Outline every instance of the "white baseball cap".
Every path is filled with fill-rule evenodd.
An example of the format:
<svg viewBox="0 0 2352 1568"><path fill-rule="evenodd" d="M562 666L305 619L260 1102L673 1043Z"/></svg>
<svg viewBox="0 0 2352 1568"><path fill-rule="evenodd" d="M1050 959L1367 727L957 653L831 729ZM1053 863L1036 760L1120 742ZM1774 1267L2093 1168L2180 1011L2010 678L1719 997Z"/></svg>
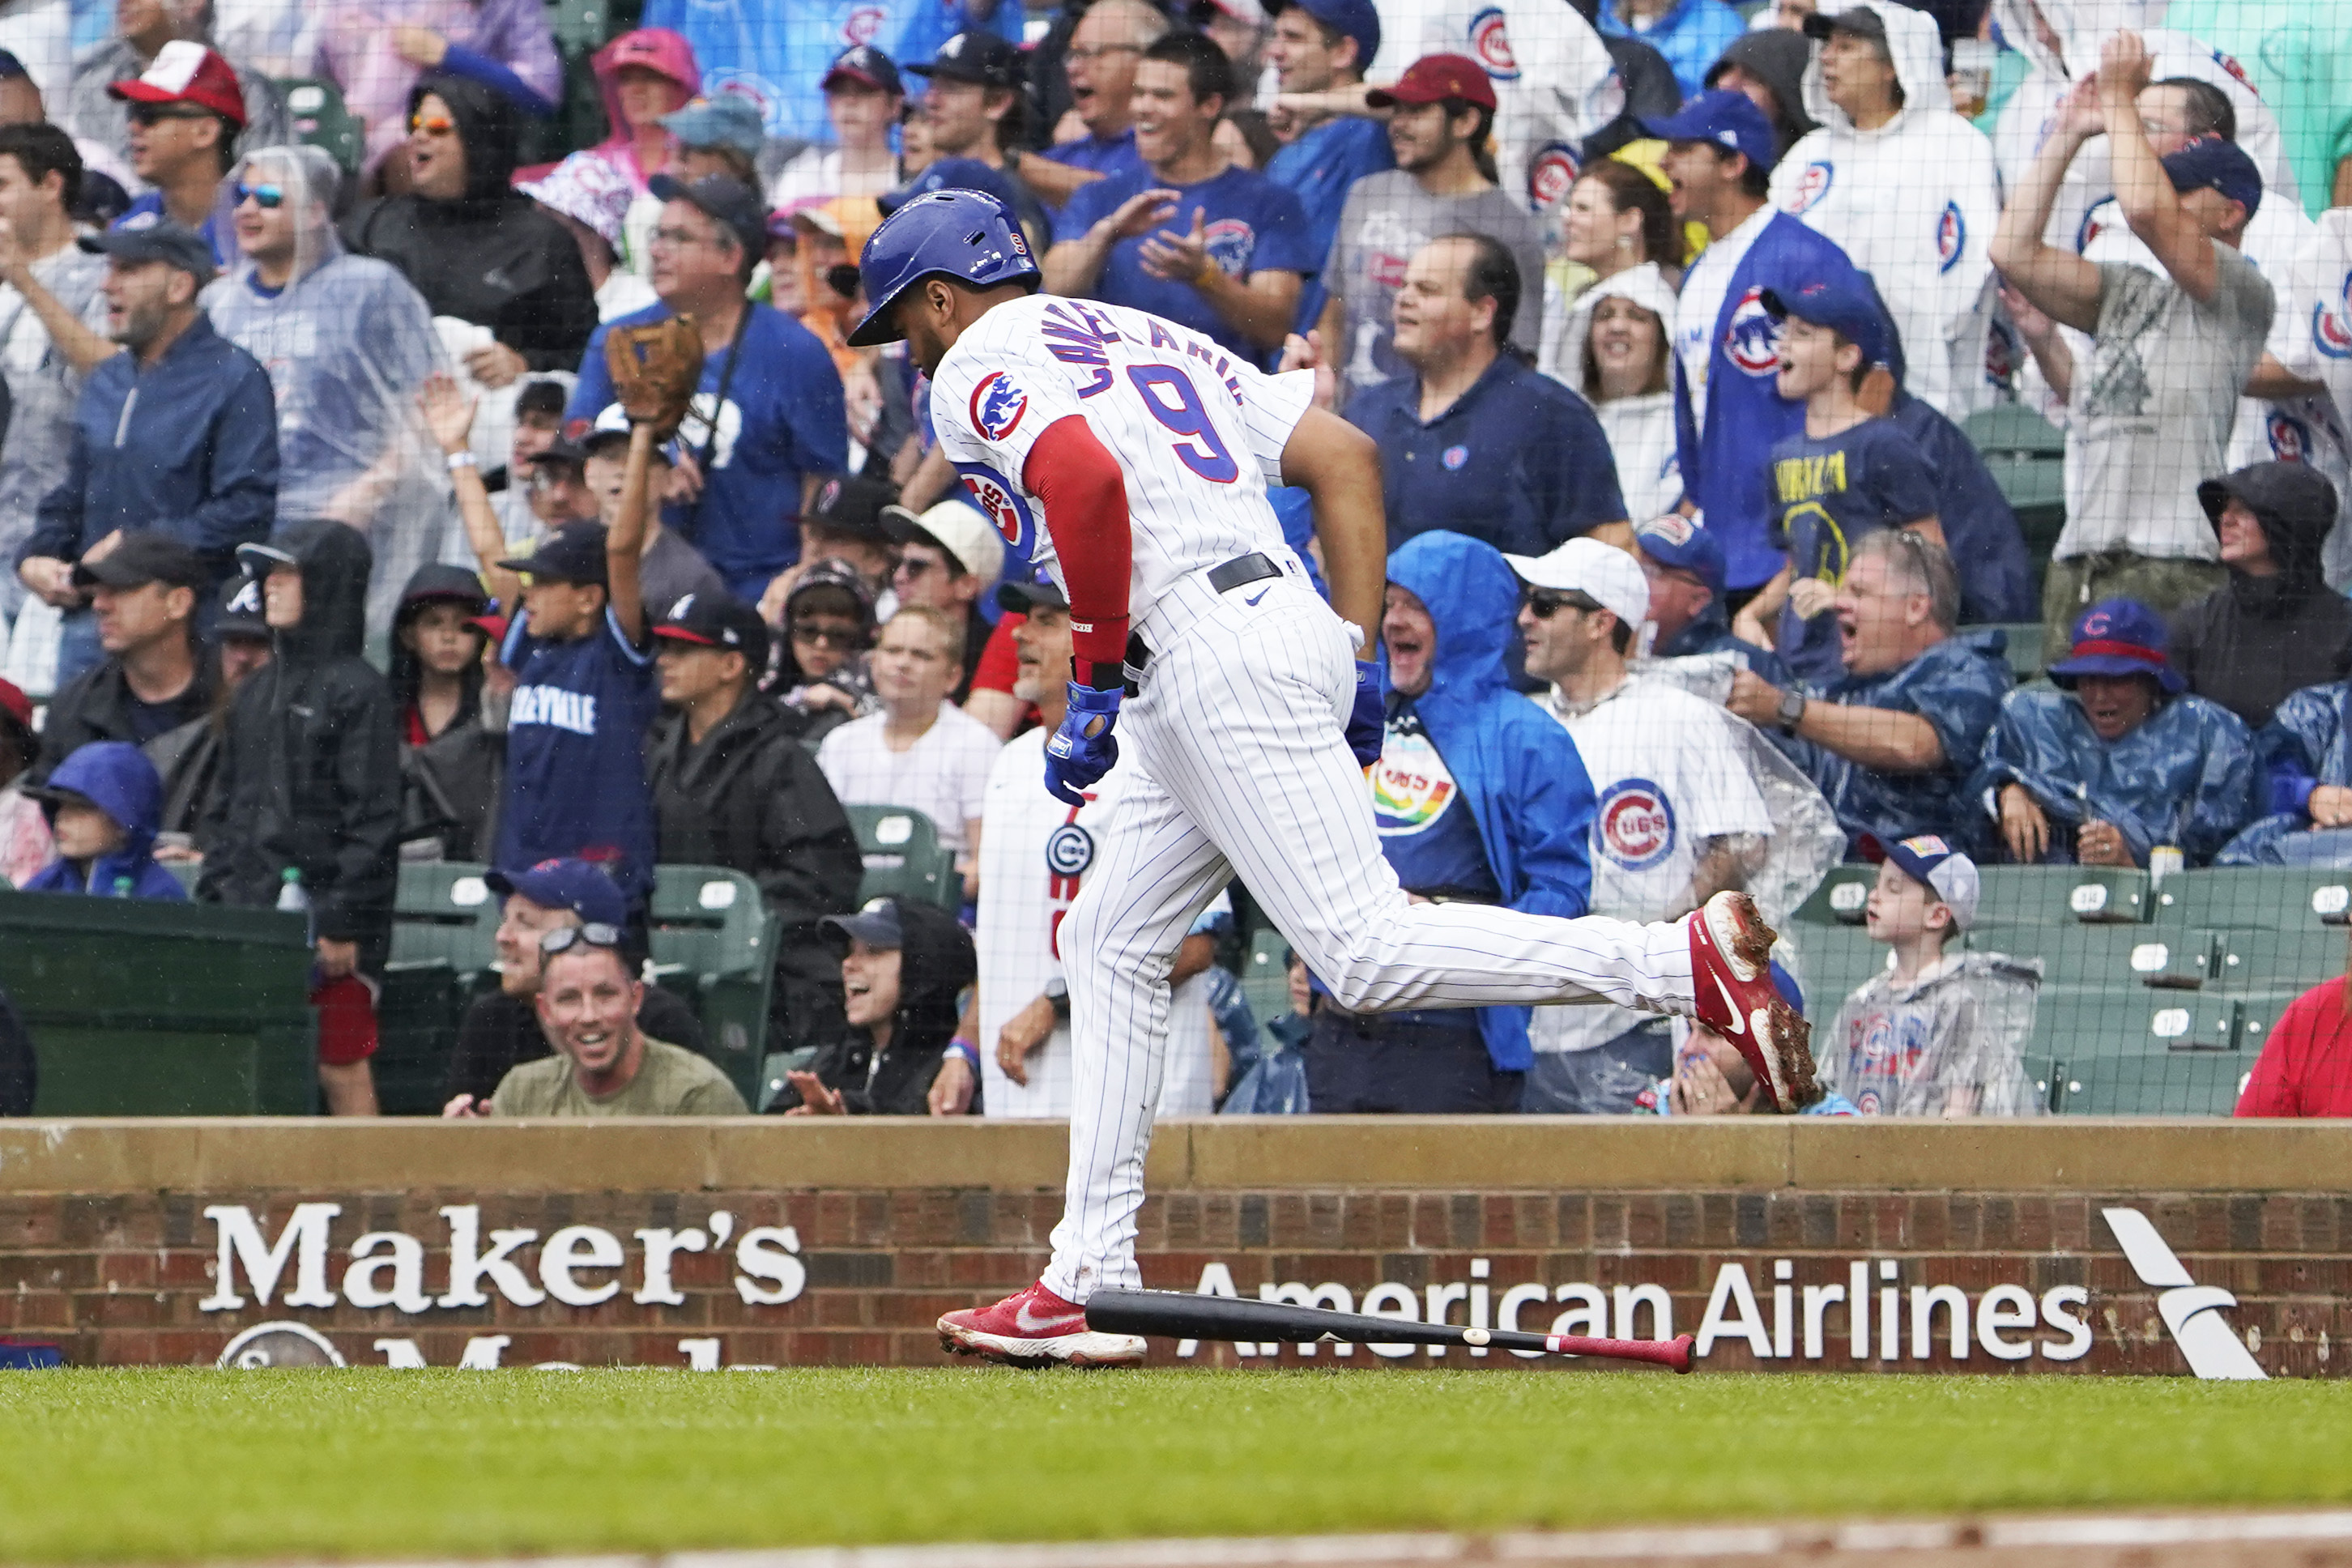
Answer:
<svg viewBox="0 0 2352 1568"><path fill-rule="evenodd" d="M1629 552L1581 536L1540 557L1506 554L1505 559L1520 579L1532 586L1561 592L1580 592L1616 616L1626 627L1637 629L1648 618L1649 602L1648 582L1636 558Z"/></svg>
<svg viewBox="0 0 2352 1568"><path fill-rule="evenodd" d="M964 572L980 580L984 588L997 580L1003 571L1004 545L1002 536L979 509L958 498L937 502L919 515L898 506L886 506L881 512L882 526L897 543L920 542L933 545L949 554Z"/></svg>

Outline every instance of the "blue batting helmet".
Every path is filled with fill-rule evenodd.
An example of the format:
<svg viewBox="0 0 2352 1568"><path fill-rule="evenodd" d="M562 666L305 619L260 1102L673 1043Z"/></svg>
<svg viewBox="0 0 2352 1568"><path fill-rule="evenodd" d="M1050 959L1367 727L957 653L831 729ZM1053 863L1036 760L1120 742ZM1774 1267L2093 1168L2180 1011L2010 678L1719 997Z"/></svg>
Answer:
<svg viewBox="0 0 2352 1568"><path fill-rule="evenodd" d="M938 190L909 201L884 220L866 241L858 267L870 310L846 339L851 346L866 347L895 342L904 335L888 320L891 306L905 290L928 276L940 275L980 289L1017 281L1034 289L1042 285L1042 275L1015 217L1003 203L986 193L961 188Z"/></svg>

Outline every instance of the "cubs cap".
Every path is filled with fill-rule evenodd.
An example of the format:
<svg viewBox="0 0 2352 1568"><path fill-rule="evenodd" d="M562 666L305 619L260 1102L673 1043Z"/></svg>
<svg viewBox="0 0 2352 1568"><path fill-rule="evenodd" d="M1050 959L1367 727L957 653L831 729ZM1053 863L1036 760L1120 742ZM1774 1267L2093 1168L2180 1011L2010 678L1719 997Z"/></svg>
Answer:
<svg viewBox="0 0 2352 1568"><path fill-rule="evenodd" d="M666 174L654 175L647 183L647 190L659 201L686 201L719 223L733 230L747 256L764 257L767 237L768 209L758 195L746 185L726 174L709 174L688 184Z"/></svg>
<svg viewBox="0 0 2352 1568"><path fill-rule="evenodd" d="M1294 4L1321 24L1357 42L1356 69L1359 75L1370 65L1380 47L1382 36L1380 14L1372 0L1273 0L1265 6L1269 16L1276 16Z"/></svg>
<svg viewBox="0 0 2352 1568"><path fill-rule="evenodd" d="M673 604L651 633L654 637L688 645L740 652L754 676L766 669L770 639L767 626L755 608L728 595L689 594Z"/></svg>
<svg viewBox="0 0 2352 1568"><path fill-rule="evenodd" d="M214 619L211 635L215 641L227 637L270 640L273 634L264 616L260 584L254 576L234 574L224 586L219 609Z"/></svg>
<svg viewBox="0 0 2352 1568"><path fill-rule="evenodd" d="M803 519L829 531L884 545L893 542L892 535L882 521L883 509L897 502L898 488L885 480L837 477L825 479L819 489L814 507Z"/></svg>
<svg viewBox="0 0 2352 1568"><path fill-rule="evenodd" d="M1471 58L1458 54L1435 54L1417 59L1391 87L1368 91L1366 100L1371 107L1423 106L1453 100L1466 102L1494 110L1498 103L1492 81L1484 68Z"/></svg>
<svg viewBox="0 0 2352 1568"><path fill-rule="evenodd" d="M1660 565L1693 574L1719 598L1727 592L1727 563L1721 542L1703 526L1677 513L1667 513L1635 526L1635 541L1643 555Z"/></svg>
<svg viewBox="0 0 2352 1568"><path fill-rule="evenodd" d="M2070 656L2048 666L2045 672L2056 685L2071 689L2075 677L2085 675L2124 677L2145 674L2155 678L2167 695L2177 695L2186 689L2186 679L2169 662L2168 627L2160 616L2135 599L2117 597L2096 603L2075 622Z"/></svg>
<svg viewBox="0 0 2352 1568"><path fill-rule="evenodd" d="M499 561L499 566L546 582L607 586L606 529L600 523L576 522L559 527L540 542L530 555Z"/></svg>
<svg viewBox="0 0 2352 1568"><path fill-rule="evenodd" d="M886 896L871 900L856 914L845 916L826 916L819 921L819 930L845 948L852 939L879 949L898 949L904 945L904 926L896 898Z"/></svg>
<svg viewBox="0 0 2352 1568"><path fill-rule="evenodd" d="M759 107L741 94L722 92L715 96L697 98L680 109L660 117L658 121L686 147L725 147L757 160L765 142L764 122Z"/></svg>
<svg viewBox="0 0 2352 1568"><path fill-rule="evenodd" d="M1793 284L1784 282L1762 291L1760 302L1776 321L1791 317L1820 327L1831 329L1862 350L1865 365L1885 364L1888 360L1887 331L1878 299L1858 272L1849 270Z"/></svg>
<svg viewBox="0 0 2352 1568"><path fill-rule="evenodd" d="M81 251L134 264L159 261L193 275L201 285L211 280L216 272L215 258L210 242L195 230L148 212L124 217L120 226L78 237L77 244Z"/></svg>
<svg viewBox="0 0 2352 1568"><path fill-rule="evenodd" d="M220 53L190 40L176 40L163 45L145 71L138 78L115 80L105 89L109 96L119 100L153 104L191 104L218 114L241 132L247 124L247 106L234 70Z"/></svg>
<svg viewBox="0 0 2352 1568"><path fill-rule="evenodd" d="M1880 847L1886 860L1928 889L1951 910L1956 928L1965 931L1973 925L1980 896L1980 876L1974 861L1938 835L1922 835L1896 841L1883 841Z"/></svg>
<svg viewBox="0 0 2352 1568"><path fill-rule="evenodd" d="M523 872L512 873L494 869L485 874L484 883L502 900L518 894L544 908L572 910L586 923L623 926L627 920L626 901L618 887L601 867L574 858L542 860Z"/></svg>
<svg viewBox="0 0 2352 1568"><path fill-rule="evenodd" d="M992 33L964 30L944 40L930 63L908 65L907 73L923 78L963 81L993 88L1018 89L1023 76L1019 53L1010 42Z"/></svg>
<svg viewBox="0 0 2352 1568"><path fill-rule="evenodd" d="M1542 557L1507 554L1503 557L1515 573L1531 586L1559 592L1580 592L1614 615L1626 627L1637 629L1649 616L1648 584L1637 560L1627 551L1582 536L1570 540Z"/></svg>
<svg viewBox="0 0 2352 1568"><path fill-rule="evenodd" d="M961 499L950 498L936 503L919 515L896 505L884 506L879 512L880 524L895 543L924 543L944 552L962 572L988 584L1003 572L1004 549L1002 535L979 510Z"/></svg>
<svg viewBox="0 0 2352 1568"><path fill-rule="evenodd" d="M1027 615L1041 609L1065 611L1068 608L1066 597L1059 587L1049 580L1041 579L1032 582L1001 584L996 592L996 600L1001 609L1009 613Z"/></svg>
<svg viewBox="0 0 2352 1568"><path fill-rule="evenodd" d="M829 65L820 83L820 90L830 90L839 79L852 80L888 94L904 95L904 84L898 67L886 53L868 45L856 45L843 50Z"/></svg>
<svg viewBox="0 0 2352 1568"><path fill-rule="evenodd" d="M2207 187L2242 205L2247 221L2252 219L2263 199L2263 181L2258 169L2249 155L2235 143L2210 135L2201 137L2162 160L2162 164L2176 192L2184 195Z"/></svg>
<svg viewBox="0 0 2352 1568"><path fill-rule="evenodd" d="M1641 120L1642 129L1650 136L1668 142L1702 142L1745 155L1756 167L1769 172L1778 161L1778 142L1773 129L1761 110L1743 93L1717 88L1693 96L1674 115Z"/></svg>
<svg viewBox="0 0 2352 1568"><path fill-rule="evenodd" d="M100 559L78 561L72 570L72 581L79 586L101 585L118 589L134 589L157 582L170 587L185 587L200 591L207 588L213 578L194 551L176 539L154 531L142 530L121 533L114 549Z"/></svg>

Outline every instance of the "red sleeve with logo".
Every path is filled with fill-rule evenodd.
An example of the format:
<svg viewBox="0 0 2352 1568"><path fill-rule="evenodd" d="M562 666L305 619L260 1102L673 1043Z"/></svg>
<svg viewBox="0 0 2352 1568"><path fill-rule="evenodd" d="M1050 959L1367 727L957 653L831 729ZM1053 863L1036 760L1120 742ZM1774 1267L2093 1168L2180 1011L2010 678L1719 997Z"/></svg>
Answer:
<svg viewBox="0 0 2352 1568"><path fill-rule="evenodd" d="M1128 641L1132 552L1131 529L1122 471L1083 416L1065 416L1038 435L1024 465L1021 484L1041 500L1070 604L1074 656L1082 665L1123 663Z"/></svg>
<svg viewBox="0 0 2352 1568"><path fill-rule="evenodd" d="M2346 1013L2347 982L2334 979L2305 993L2287 1007L2266 1040L2234 1110L2239 1117L2352 1118L2352 1019Z"/></svg>

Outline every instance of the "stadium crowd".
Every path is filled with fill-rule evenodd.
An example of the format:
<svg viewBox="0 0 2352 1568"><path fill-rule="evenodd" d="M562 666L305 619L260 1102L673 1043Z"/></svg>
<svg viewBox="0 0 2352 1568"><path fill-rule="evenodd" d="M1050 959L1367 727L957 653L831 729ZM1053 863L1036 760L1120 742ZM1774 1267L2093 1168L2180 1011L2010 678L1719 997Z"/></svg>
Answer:
<svg viewBox="0 0 2352 1568"><path fill-rule="evenodd" d="M0 15L0 874L26 892L215 901L307 913L326 1105L364 1115L401 864L482 861L503 904L498 991L471 1004L449 1071L447 1115L740 1112L690 1009L642 979L656 867L717 864L754 879L782 933L768 1047L796 1064L759 1109L794 1113L1063 1114L1070 1051L1055 935L1118 789L1074 812L1045 794L1040 760L1071 657L1067 605L957 483L902 347L852 348L861 247L885 216L928 190L982 190L1018 216L1052 292L1150 310L1271 370L1294 371L1381 446L1390 531L1387 750L1367 782L1390 861L1411 895L1658 921L1742 887L1783 921L1842 859L1878 863L1867 929L1890 952L1882 976L1813 1005L1827 1114L2030 1114L2031 966L1949 945L1975 919L1981 864L2352 865L2352 101L2329 89L2352 26L2295 32L2252 0L1781 0L1745 16L1719 0L1426 8L1394 0L1075 0L1029 16L1005 0L905 0L846 37L828 7L648 4L629 31L564 47L530 0L412 0L384 7L120 0L110 13ZM1160 1110L1744 1113L1759 1094L1738 1054L1698 1030L1608 1007L1347 1016L1295 964L1289 1016L1255 1021L1216 954L1234 911L1220 903L1174 966L1178 1058ZM674 441L630 424L605 368L608 327L689 315L705 351L700 394ZM860 905L859 805L919 812L961 876L961 913L903 897ZM2296 1004L2246 1102L2267 1114L2347 1109L2343 1012ZM2063 528L2032 543L1974 433L2023 415L2063 438ZM1274 489L1272 510L1311 572L1317 553L1303 493Z"/></svg>

